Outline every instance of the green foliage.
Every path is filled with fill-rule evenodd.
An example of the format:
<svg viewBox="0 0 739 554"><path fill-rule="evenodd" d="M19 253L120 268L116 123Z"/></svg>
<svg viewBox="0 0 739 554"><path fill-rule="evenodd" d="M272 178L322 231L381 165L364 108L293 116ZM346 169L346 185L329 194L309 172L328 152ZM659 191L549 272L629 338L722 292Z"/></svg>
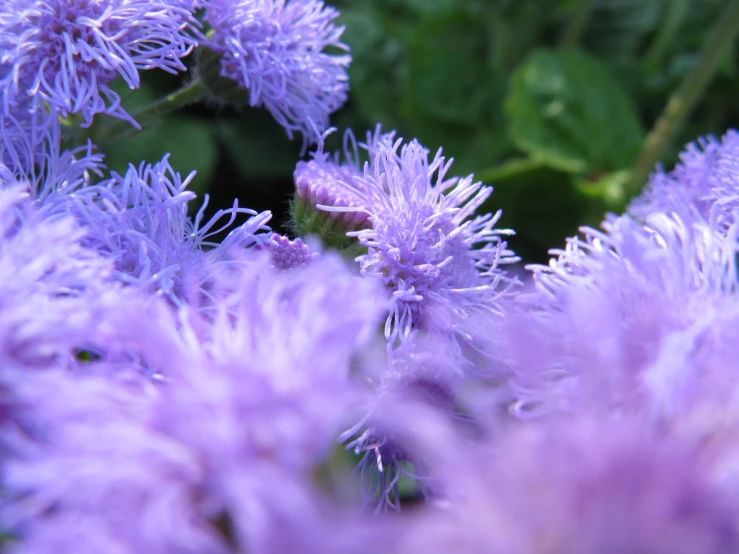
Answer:
<svg viewBox="0 0 739 554"><path fill-rule="evenodd" d="M555 169L577 174L590 174L627 168L638 152L644 135L633 104L616 79L602 62L585 52L575 50L559 51L536 50L511 76L509 93L505 103L509 124L509 133L518 147L534 159Z"/></svg>

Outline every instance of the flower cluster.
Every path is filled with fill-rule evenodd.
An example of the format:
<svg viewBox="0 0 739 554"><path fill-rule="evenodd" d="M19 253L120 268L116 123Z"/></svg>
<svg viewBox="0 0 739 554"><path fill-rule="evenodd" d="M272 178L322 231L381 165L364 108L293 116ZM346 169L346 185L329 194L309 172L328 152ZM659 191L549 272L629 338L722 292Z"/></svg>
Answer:
<svg viewBox="0 0 739 554"><path fill-rule="evenodd" d="M572 553L730 554L739 551L739 386L732 369L739 351L739 133L690 144L674 171L656 170L646 190L623 215L608 214L599 229L587 228L551 254L551 262L510 273L506 266L519 261L504 240L512 231L499 228L492 189L470 177L453 176L452 159L377 127L360 143L348 131L342 153L326 153L328 115L345 100L348 57L323 50L341 45L335 10L315 0L154 0L9 0L0 7L0 498L0 550L16 554L56 552L185 554ZM68 131L105 115L131 120L111 86L116 75L136 88L139 69L185 70L183 58L200 43L219 55L220 74L248 90L250 104L265 106L284 127L319 145L309 159L297 162L289 236L270 231L271 214L233 205L206 218L207 201L189 214L194 174L182 176L168 158L133 164L122 175L109 170L90 139L73 145ZM199 9L211 30L200 30L195 10ZM404 514L376 517L391 508Z"/></svg>

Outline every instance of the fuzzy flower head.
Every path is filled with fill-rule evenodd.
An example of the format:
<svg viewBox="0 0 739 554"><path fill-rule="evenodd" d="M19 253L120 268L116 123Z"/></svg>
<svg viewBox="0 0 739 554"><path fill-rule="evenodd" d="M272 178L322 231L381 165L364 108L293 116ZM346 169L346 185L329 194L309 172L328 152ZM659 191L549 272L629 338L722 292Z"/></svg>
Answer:
<svg viewBox="0 0 739 554"><path fill-rule="evenodd" d="M7 115L28 97L33 99L38 110L43 110L42 103L59 110L63 116L80 113L86 126L90 125L95 114L104 113L135 123L121 107L121 99L108 85L119 75L131 89L139 88L139 69L162 69L171 73L186 70L181 59L190 53L197 42L187 32L188 25L195 21L182 2L175 3L163 0L6 0L0 8L0 90L3 112Z"/></svg>
<svg viewBox="0 0 739 554"><path fill-rule="evenodd" d="M644 193L635 199L629 209L630 213L643 220L655 212L678 212L684 217L699 217L712 223L716 229L726 233L739 218L739 132L731 129L719 140L711 136L701 138L694 143L688 144L680 157L680 161L671 172L665 172L661 167L651 176Z"/></svg>
<svg viewBox="0 0 739 554"><path fill-rule="evenodd" d="M583 228L584 237L569 239L566 249L551 251L555 256L548 266L533 266L536 292L519 296L520 311L512 308L501 336L509 351L508 365L513 372L514 389L519 401L512 407L517 416L528 417L549 411L593 409L600 411L647 410L667 415L677 412L707 373L707 366L721 367L717 357L724 349L717 350L737 313L736 238L723 236L707 224L658 213L651 216L646 226L626 216L610 219L604 224L605 232Z"/></svg>
<svg viewBox="0 0 739 554"><path fill-rule="evenodd" d="M19 539L19 553L27 543L38 548L58 541L64 544L90 524L96 528L89 541L131 552L294 552L333 552L334 530L343 519L338 513L329 518L311 475L331 450L345 411L353 396L349 372L352 360L373 334L383 308L380 285L354 275L338 257L325 256L306 267L286 272L273 267L265 252L213 268L214 287L222 291L209 336L202 337L190 323L199 316L188 308L156 311L153 326L143 313L133 320L153 335L147 340L166 379L165 383L47 372L16 382L16 400L28 406L40 405L29 415L48 438L35 449L21 451L0 472L4 501L0 509L0 529L11 530ZM38 402L53 390L53 399Z"/></svg>
<svg viewBox="0 0 739 554"><path fill-rule="evenodd" d="M707 477L694 445L653 436L638 422L626 419L615 424L592 421L569 422L564 426L533 426L508 433L496 446L482 445L472 448L427 437L428 443L434 443L440 463L440 478L445 481L448 497L434 509L410 521L406 545L397 552L459 552L465 554L501 553L510 554L669 553L689 554L696 553L727 554L739 548L739 534L736 523L736 501Z"/></svg>
<svg viewBox="0 0 739 554"><path fill-rule="evenodd" d="M193 220L187 216L187 205L196 195L186 188L195 176L194 171L184 179L170 167L166 156L161 162L153 165L142 163L138 168L131 166L124 176L113 173L112 179L87 188L84 195L75 196L71 209L82 223L90 229L88 245L105 256L115 260L116 275L122 282L150 288L177 304L182 303L188 284L188 273L198 285L200 278L199 271L206 262L227 255L231 250L242 249L267 240L260 232L268 229L265 223L272 217L268 211L260 214L234 204L233 208L218 211L208 222L202 222L207 199ZM210 237L227 229L241 214L252 216L246 223L233 229L220 245L209 241ZM227 217L226 223L219 223Z"/></svg>
<svg viewBox="0 0 739 554"><path fill-rule="evenodd" d="M240 88L248 89L248 105L266 108L292 139L294 132L301 132L305 142L317 142L322 132L328 127L329 115L343 105L347 98L348 78L346 71L351 59L350 55L340 55L324 52L326 48L349 50L339 39L344 29L333 23L339 12L317 0L208 0L205 4L207 21L214 31L207 46L221 56L221 76L236 82Z"/></svg>
<svg viewBox="0 0 739 554"><path fill-rule="evenodd" d="M342 186L361 199L361 206L337 206L326 209L338 212L367 214L370 224L369 228L347 233L349 237L356 237L368 252L357 257L363 274L381 276L393 298L393 309L387 321L386 334L391 346L409 339L415 329L428 332L448 331L475 312L495 312L498 308L498 299L510 282L500 270L500 266L517 260L500 237L513 232L494 228L502 213L473 216L493 191L470 176L462 179L446 177L452 162L443 158L441 150L429 161L429 152L415 140L404 145L402 139L393 140L393 133L378 138L368 151L373 155L354 184L342 182Z"/></svg>
<svg viewBox="0 0 739 554"><path fill-rule="evenodd" d="M56 117L46 117L34 112L21 120L11 116L0 118L4 126L0 131L0 186L8 186L14 183L21 183L28 188L32 198L46 218L63 215L67 212L67 201L75 194L86 194L86 188L90 183L91 174L101 175L103 155L94 152L92 143L69 150L62 150L61 127Z"/></svg>

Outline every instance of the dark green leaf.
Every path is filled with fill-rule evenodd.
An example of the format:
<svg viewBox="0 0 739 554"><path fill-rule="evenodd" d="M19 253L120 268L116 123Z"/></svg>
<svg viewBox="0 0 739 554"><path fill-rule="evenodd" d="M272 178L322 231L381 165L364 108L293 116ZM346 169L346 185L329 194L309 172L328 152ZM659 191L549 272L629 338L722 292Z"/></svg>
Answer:
<svg viewBox="0 0 739 554"><path fill-rule="evenodd" d="M217 126L218 138L223 145L229 158L245 181L252 181L291 178L298 157L299 143L290 141L281 126L274 122L267 111L254 109L247 109L240 118L221 121Z"/></svg>
<svg viewBox="0 0 739 554"><path fill-rule="evenodd" d="M537 50L512 74L506 106L510 134L517 146L532 157L556 169L586 175L617 170L629 165L638 151L644 135L634 107L618 81L599 60L580 50L557 51Z"/></svg>

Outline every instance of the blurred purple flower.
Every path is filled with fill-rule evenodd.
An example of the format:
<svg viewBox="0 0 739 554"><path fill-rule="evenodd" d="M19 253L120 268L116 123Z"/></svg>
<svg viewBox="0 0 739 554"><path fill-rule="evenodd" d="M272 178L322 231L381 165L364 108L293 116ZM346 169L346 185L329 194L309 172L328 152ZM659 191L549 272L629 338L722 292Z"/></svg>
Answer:
<svg viewBox="0 0 739 554"><path fill-rule="evenodd" d="M132 552L286 552L342 552L346 544L345 516L326 507L311 477L315 468L329 453L336 431L353 396L349 377L350 363L369 338L383 309L378 284L356 277L336 258L327 255L302 269L286 272L271 267L267 255L232 264L217 288L230 291L219 304L208 338L200 337L190 322L190 309L160 311L152 339L167 382L159 386L138 379L125 386L110 380L45 372L15 388L27 405L55 390L32 414L36 424L46 430L46 440L36 448L18 453L0 473L5 501L0 511L0 527L19 537L19 554L27 544L44 551L50 541L70 541L89 526L95 526L90 541Z"/></svg>
<svg viewBox="0 0 739 554"><path fill-rule="evenodd" d="M683 410L689 398L697 396L709 366L723 365L715 357L723 351L728 364L732 354L718 347L738 315L735 231L724 237L704 222L654 212L645 225L625 216L605 221L605 232L583 228L584 238L571 238L565 250L554 250L549 266L533 266L536 291L518 296L519 309L512 308L500 330L502 349L509 349L508 363L513 374L512 384L518 400L512 409L517 416L528 417L549 411L591 409L618 412L646 409L662 418Z"/></svg>
<svg viewBox="0 0 739 554"><path fill-rule="evenodd" d="M653 212L678 213L684 218L697 216L711 223L715 229L727 232L736 221L739 214L739 132L732 129L727 132L720 141L711 136L701 138L697 142L688 144L680 156L681 160L670 173L666 172L660 167L651 176L644 193L635 199L629 208L629 212L643 220Z"/></svg>
<svg viewBox="0 0 739 554"><path fill-rule="evenodd" d="M34 100L33 110L44 111L43 102L65 116L80 113L85 127L90 125L95 114L104 113L126 120L139 127L122 107L120 97L109 85L119 75L132 90L140 85L138 70L158 68L173 73L186 70L181 60L191 52L197 41L187 30L197 22L184 3L155 0L6 0L0 8L0 90L4 114L8 115L29 96Z"/></svg>
<svg viewBox="0 0 739 554"><path fill-rule="evenodd" d="M533 426L510 432L493 445L472 447L431 436L421 438L438 461L438 475L448 493L433 509L409 518L405 543L396 552L438 552L528 554L534 553L559 554L696 553L727 554L739 548L736 499L707 479L695 445L653 436L640 422L626 418L618 422L568 421L561 425Z"/></svg>
<svg viewBox="0 0 739 554"><path fill-rule="evenodd" d="M347 98L348 84L347 68L351 60L349 55L333 54L323 51L328 48L349 50L339 39L344 29L333 23L339 12L318 0L206 0L206 20L213 30L213 36L206 45L222 57L221 74L249 91L249 105L266 108L292 139L294 131L303 134L304 143L317 142L329 123L329 115L343 105Z"/></svg>

